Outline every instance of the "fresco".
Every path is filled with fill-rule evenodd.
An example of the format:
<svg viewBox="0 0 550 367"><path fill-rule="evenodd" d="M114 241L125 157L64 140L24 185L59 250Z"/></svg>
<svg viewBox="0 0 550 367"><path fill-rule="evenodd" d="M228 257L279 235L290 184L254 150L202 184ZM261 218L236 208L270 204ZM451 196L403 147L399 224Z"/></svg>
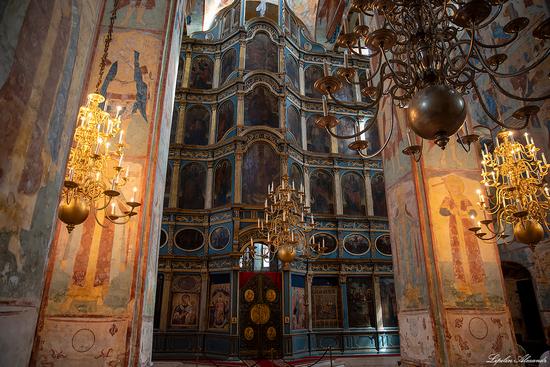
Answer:
<svg viewBox="0 0 550 367"><path fill-rule="evenodd" d="M344 249L349 253L353 255L362 255L368 252L370 248L370 243L368 239L364 236L359 234L351 234L346 236L344 240Z"/></svg>
<svg viewBox="0 0 550 367"><path fill-rule="evenodd" d="M317 0L287 0L286 2L288 6L293 12L296 16L296 17L304 22L306 34L312 39L311 34L314 34L315 30L315 16L317 8L318 2Z"/></svg>
<svg viewBox="0 0 550 367"><path fill-rule="evenodd" d="M212 276L210 283L210 289L208 301L208 313L209 311L208 326L209 329L214 329L218 331L229 331L230 319L231 295L230 297L231 286L228 279L224 281L224 277Z"/></svg>
<svg viewBox="0 0 550 367"><path fill-rule="evenodd" d="M205 56L198 56L192 59L192 63L190 77L190 83L189 87L197 89L212 89L213 74L213 70L214 66L213 61L209 57Z"/></svg>
<svg viewBox="0 0 550 367"><path fill-rule="evenodd" d="M500 279L500 268L493 248L482 243L468 229L475 224L470 215L479 216L476 201L476 190L480 187L478 173L474 171L470 177L453 174L439 175L431 175L428 181L430 209L430 213L432 220L432 231L438 234L433 236L442 279L445 304L453 307L460 306L464 307L498 305L504 303Z"/></svg>
<svg viewBox="0 0 550 367"><path fill-rule="evenodd" d="M168 209L169 205L170 193L171 189L172 173L172 165L168 164L166 172L165 187L164 194L163 207Z"/></svg>
<svg viewBox="0 0 550 367"><path fill-rule="evenodd" d="M295 140L300 147L302 146L302 131L300 114L297 108L293 106L289 106L286 111L287 127L292 134Z"/></svg>
<svg viewBox="0 0 550 367"><path fill-rule="evenodd" d="M312 292L312 307L313 313L312 318L313 328L335 328L340 327L339 293L338 278L313 277Z"/></svg>
<svg viewBox="0 0 550 367"><path fill-rule="evenodd" d="M306 304L305 291L304 287L296 287L292 286L291 289L291 310L292 314L291 327L294 330L307 329L307 311Z"/></svg>
<svg viewBox="0 0 550 367"><path fill-rule="evenodd" d="M379 150L381 146L380 144L380 140L377 123L376 125L375 123L368 131L364 133L364 139L368 142L368 146L367 153L369 154L373 154ZM364 122L361 126L365 126Z"/></svg>
<svg viewBox="0 0 550 367"><path fill-rule="evenodd" d="M234 126L235 122L235 110L233 101L230 99L225 101L220 105L218 109L217 134L217 141L221 140L226 132Z"/></svg>
<svg viewBox="0 0 550 367"><path fill-rule="evenodd" d="M337 118L340 120L340 124L336 128L336 134L342 136L347 135L351 135L355 133L355 129L356 123L354 119L350 117L345 116L341 116ZM338 151L340 154L353 155L358 155L355 150L349 149L348 145L356 139L351 138L349 139L337 139L338 147Z"/></svg>
<svg viewBox="0 0 550 367"><path fill-rule="evenodd" d="M178 199L178 208L187 209L204 209L205 195L206 171L205 167L197 163L189 163L181 167L179 180Z"/></svg>
<svg viewBox="0 0 550 367"><path fill-rule="evenodd" d="M373 201L373 207L374 215L377 216L387 217L388 216L385 187L384 176L384 172L375 172L371 178L371 189Z"/></svg>
<svg viewBox="0 0 550 367"><path fill-rule="evenodd" d="M333 214L335 209L334 198L334 193L333 176L323 170L316 170L311 173L310 178L311 206L312 213L329 214Z"/></svg>
<svg viewBox="0 0 550 367"><path fill-rule="evenodd" d="M391 256L392 254L391 243L390 236L388 235L380 235L376 240L375 245L377 250L382 254L387 256Z"/></svg>
<svg viewBox="0 0 550 367"><path fill-rule="evenodd" d="M201 284L201 280L200 276L175 276L172 282L172 296L171 319L170 317L172 327L195 329L198 329L200 302Z"/></svg>
<svg viewBox="0 0 550 367"><path fill-rule="evenodd" d="M254 37L246 46L246 51L245 68L250 71L255 70L270 71L274 73L278 73L278 66L279 52L277 46L265 32L257 32Z"/></svg>
<svg viewBox="0 0 550 367"><path fill-rule="evenodd" d="M335 41L339 27L346 4L346 0L319 0L317 12L315 31L316 40L321 43L332 43Z"/></svg>
<svg viewBox="0 0 550 367"><path fill-rule="evenodd" d="M286 73L285 78L296 91L300 91L299 65L295 58L289 54L285 54L285 71Z"/></svg>
<svg viewBox="0 0 550 367"><path fill-rule="evenodd" d="M315 124L315 120L320 115L312 115L306 120L307 142L307 150L312 152L323 153L331 153L331 139L329 133L324 129L318 128Z"/></svg>
<svg viewBox="0 0 550 367"><path fill-rule="evenodd" d="M298 165L296 164L292 164L290 169L289 176L289 182L294 183L296 189L299 189L303 183L303 177L302 172Z"/></svg>
<svg viewBox="0 0 550 367"><path fill-rule="evenodd" d="M350 102L354 101L354 95L353 86L347 82L343 82L342 87L338 92L334 93L334 97L335 96L337 100L342 101ZM335 74L336 70L333 70L332 74Z"/></svg>
<svg viewBox="0 0 550 367"><path fill-rule="evenodd" d="M323 70L321 66L315 65L311 65L306 68L304 72L305 76L305 95L308 97L321 99L322 95L314 88L314 83L319 79L324 76Z"/></svg>
<svg viewBox="0 0 550 367"><path fill-rule="evenodd" d="M243 161L242 184L242 193L243 203L252 204L256 204L263 205L267 191L268 184L280 182L280 161L279 157L272 147L266 143L258 142L251 145L245 153Z"/></svg>
<svg viewBox="0 0 550 367"><path fill-rule="evenodd" d="M220 85L222 85L226 82L233 71L237 69L237 53L235 48L231 48L224 53L221 60L221 68Z"/></svg>
<svg viewBox="0 0 550 367"><path fill-rule="evenodd" d="M204 106L196 105L191 107L186 111L185 120L184 139L183 143L190 145L208 145L210 118L210 112Z"/></svg>
<svg viewBox="0 0 550 367"><path fill-rule="evenodd" d="M374 293L372 281L372 278L368 277L347 277L347 289L348 319L350 328L357 327L376 327L376 313L374 305Z"/></svg>
<svg viewBox="0 0 550 367"><path fill-rule="evenodd" d="M337 248L337 243L336 239L332 236L327 234L321 233L316 233L314 236L314 241L316 245L320 247L320 246L324 245L325 248L323 252L324 254L328 254L334 252Z"/></svg>
<svg viewBox="0 0 550 367"><path fill-rule="evenodd" d="M261 85L256 87L250 92L246 94L244 103L245 105L245 120L244 122L245 126L253 126L266 125L275 128L279 128L279 106L278 97L271 93L267 87Z"/></svg>
<svg viewBox="0 0 550 367"><path fill-rule="evenodd" d="M215 168L214 177L213 203L213 207L223 206L231 203L232 176L232 167L231 163L227 160L223 160L217 164Z"/></svg>
<svg viewBox="0 0 550 367"><path fill-rule="evenodd" d="M217 250L221 250L225 248L229 243L230 239L230 231L225 227L218 227L212 231L210 235L210 245L213 249Z"/></svg>
<svg viewBox="0 0 550 367"><path fill-rule="evenodd" d="M362 176L356 173L346 173L341 178L342 197L343 205L343 215L366 215L365 190L365 182Z"/></svg>
<svg viewBox="0 0 550 367"><path fill-rule="evenodd" d="M221 10L230 5L235 1L233 0L219 0L215 1L204 1L204 21L202 30L206 30L210 29L216 19L216 16ZM192 0L195 1L199 0Z"/></svg>
<svg viewBox="0 0 550 367"><path fill-rule="evenodd" d="M175 245L179 248L186 251L192 251L197 249L203 246L204 242L204 238L203 233L195 229L184 229L176 232L174 239Z"/></svg>
<svg viewBox="0 0 550 367"><path fill-rule="evenodd" d="M380 294L382 309L382 319L384 327L398 327L398 320L397 315L398 311L397 307L395 290L393 277L380 277L379 280L380 290Z"/></svg>

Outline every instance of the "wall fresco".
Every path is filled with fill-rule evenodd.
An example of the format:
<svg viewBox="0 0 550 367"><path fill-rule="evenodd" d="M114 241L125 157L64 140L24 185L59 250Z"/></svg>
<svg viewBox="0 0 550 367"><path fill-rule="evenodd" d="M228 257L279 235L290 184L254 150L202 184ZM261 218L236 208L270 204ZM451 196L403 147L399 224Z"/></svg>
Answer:
<svg viewBox="0 0 550 367"><path fill-rule="evenodd" d="M259 31L249 43L248 41L245 63L246 70L256 70L269 71L274 73L278 73L278 64L279 54L277 45L272 41L268 34Z"/></svg>
<svg viewBox="0 0 550 367"><path fill-rule="evenodd" d="M231 163L227 160L223 160L216 165L214 174L213 207L223 206L231 203L232 197L232 176L233 176Z"/></svg>
<svg viewBox="0 0 550 367"><path fill-rule="evenodd" d="M279 182L280 178L280 160L276 152L266 143L255 143L250 146L245 154L243 160L242 191L243 203L263 205L265 199L268 185L274 182Z"/></svg>
<svg viewBox="0 0 550 367"><path fill-rule="evenodd" d="M322 96L314 87L314 83L319 79L324 76L323 70L321 66L315 65L311 65L305 68L305 96L313 98L321 98Z"/></svg>
<svg viewBox="0 0 550 367"><path fill-rule="evenodd" d="M285 71L286 75L285 78L289 83L296 91L300 90L299 67L298 63L292 55L288 54L285 57Z"/></svg>
<svg viewBox="0 0 550 367"><path fill-rule="evenodd" d="M178 207L186 209L200 209L204 208L206 189L205 185L206 181L206 170L204 166L198 163L190 163L181 167L179 180L180 178L178 194Z"/></svg>
<svg viewBox="0 0 550 367"><path fill-rule="evenodd" d="M324 129L320 129L315 125L315 121L318 115L312 115L306 120L307 143L307 150L312 152L323 153L330 153L331 149L331 141L329 133Z"/></svg>
<svg viewBox="0 0 550 367"><path fill-rule="evenodd" d="M231 99L226 101L221 104L218 110L217 133L217 141L221 140L227 131L234 127L235 123L236 113L233 101Z"/></svg>
<svg viewBox="0 0 550 367"><path fill-rule="evenodd" d="M257 86L250 92L245 95L245 119L244 124L247 126L251 126L266 125L275 128L279 128L279 106L278 99L266 86Z"/></svg>
<svg viewBox="0 0 550 367"><path fill-rule="evenodd" d="M292 134L298 146L302 147L302 131L300 114L297 108L293 106L288 106L286 113L287 127Z"/></svg>
<svg viewBox="0 0 550 367"><path fill-rule="evenodd" d="M209 138L210 114L209 110L204 107L199 105L195 105L187 109L185 116L184 141L184 144L195 145L207 145Z"/></svg>
<svg viewBox="0 0 550 367"><path fill-rule="evenodd" d="M341 178L343 209L343 214L348 215L366 215L365 194L365 182L363 177L355 173L346 173Z"/></svg>
<svg viewBox="0 0 550 367"><path fill-rule="evenodd" d="M333 176L323 170L315 170L310 175L311 209L313 213L330 214L334 213L335 209Z"/></svg>
<svg viewBox="0 0 550 367"><path fill-rule="evenodd" d="M237 69L237 53L235 48L231 48L223 54L221 62L221 69L220 84L222 85L226 82L233 71Z"/></svg>

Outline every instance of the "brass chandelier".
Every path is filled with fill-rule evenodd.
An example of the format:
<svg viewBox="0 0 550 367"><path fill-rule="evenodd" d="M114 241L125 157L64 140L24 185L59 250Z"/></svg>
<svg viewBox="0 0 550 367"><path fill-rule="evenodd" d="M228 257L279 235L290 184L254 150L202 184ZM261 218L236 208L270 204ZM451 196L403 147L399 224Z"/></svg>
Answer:
<svg viewBox="0 0 550 367"><path fill-rule="evenodd" d="M288 175L283 175L280 185L275 188L273 183L268 186L267 197L264 204L264 219L258 219L258 228L266 240L267 248L261 256L269 256L270 261L276 256L284 263L292 262L297 256L310 259L320 256L326 248L323 242L316 241L312 235L308 240L308 235L315 227L314 217L306 203L303 185L297 189L294 182L290 183ZM249 252L254 250L254 244L252 238Z"/></svg>
<svg viewBox="0 0 550 367"><path fill-rule="evenodd" d="M493 152L485 144L482 156L482 183L486 190L485 194L478 190L479 204L485 213L489 215L494 219L485 219L478 221L477 225L471 228L478 238L485 240L504 239L509 236L505 233L508 225L512 226L515 239L522 243L528 244L533 249L536 244L542 240L545 230L549 230L548 219L550 212L550 192L548 186L544 181L550 167L544 154L538 154L539 150L526 132L524 135L525 145L516 140L512 131L502 130L497 134Z"/></svg>
<svg viewBox="0 0 550 367"><path fill-rule="evenodd" d="M105 45L99 68L99 76L95 92L88 95L86 105L80 107L77 119L77 123L69 156L58 212L59 219L65 223L69 232L86 220L92 210L97 222L102 225L97 215L98 211L105 211L104 218L115 224L126 224L131 217L137 214L134 210L141 205L136 199L137 188L133 187L132 199L126 200L120 190L127 182L130 167L123 166L125 144L121 127L120 107L117 107L114 118L108 111L108 105L104 97L98 92L102 81L118 5L118 0L114 1L108 32L105 38ZM104 110L100 108L104 103Z"/></svg>
<svg viewBox="0 0 550 367"><path fill-rule="evenodd" d="M522 121L509 126L492 114L476 84L476 79L481 75L486 75L499 92L508 98L530 103L547 99L550 95L531 97L518 96L506 90L499 80L524 75L538 66L546 59L550 51L547 46L543 53L528 65L510 73L503 72L501 66L509 57L499 49L514 43L530 22L527 18L516 18L507 23L502 30L511 37L496 45L486 44L479 40L480 33L488 29L501 12L506 0L352 0L350 11L343 19L343 29L336 42L336 49L344 49L344 65L331 75L326 65L324 76L315 82L314 86L323 95L324 115L316 120L316 125L338 139L354 139L348 147L357 151L362 157L369 158L383 151L391 137L391 130L379 151L366 155L368 144L363 135L371 128L376 128L376 120L383 97L388 97L395 106L407 109L410 130L423 139L432 140L443 149L453 134L457 133L457 140L465 150L469 151L471 143L478 140L478 135L466 131L458 133L466 117L466 103L462 95L474 94L485 113L493 122L505 128L522 129L527 126L529 119L539 111L539 107L532 104L525 105L514 112L513 117ZM370 61L372 73L368 70L360 93L368 99L363 103L350 103L338 99L335 95L346 83L356 86L356 69L349 64L348 54ZM347 135L337 134L334 129L340 122L328 112L331 104L358 111L368 118L367 124L357 119L355 133ZM550 19L546 19L532 31L532 36L544 42L550 38ZM410 139L409 145L402 153L418 158L423 146ZM380 27L372 29L364 23L366 17L380 22ZM352 30L348 30L348 18L358 22Z"/></svg>

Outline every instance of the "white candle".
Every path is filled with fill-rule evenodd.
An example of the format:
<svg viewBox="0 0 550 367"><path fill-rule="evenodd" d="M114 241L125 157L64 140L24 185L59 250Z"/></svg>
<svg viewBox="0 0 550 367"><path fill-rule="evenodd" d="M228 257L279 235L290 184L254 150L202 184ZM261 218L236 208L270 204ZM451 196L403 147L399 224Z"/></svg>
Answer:
<svg viewBox="0 0 550 367"><path fill-rule="evenodd" d="M109 153L110 144L111 143L107 142L105 144L105 155L108 155Z"/></svg>
<svg viewBox="0 0 550 367"><path fill-rule="evenodd" d="M118 167L122 167L123 158L123 154L121 154L118 162Z"/></svg>
<svg viewBox="0 0 550 367"><path fill-rule="evenodd" d="M95 153L96 155L99 154L100 144L101 146L102 140L101 138L98 138L95 150Z"/></svg>
<svg viewBox="0 0 550 367"><path fill-rule="evenodd" d="M108 106L108 102L109 101L105 100L104 105L104 110L106 113Z"/></svg>
<svg viewBox="0 0 550 367"><path fill-rule="evenodd" d="M99 181L100 177L100 172L96 172L96 181Z"/></svg>
<svg viewBox="0 0 550 367"><path fill-rule="evenodd" d="M265 199L264 206L265 209L267 209L268 204L267 199Z"/></svg>
<svg viewBox="0 0 550 367"><path fill-rule="evenodd" d="M114 201L111 205L111 215L113 215L114 217L115 213L115 204Z"/></svg>
<svg viewBox="0 0 550 367"><path fill-rule="evenodd" d="M541 153L542 160L545 166L546 164L547 166L547 161L544 153Z"/></svg>
<svg viewBox="0 0 550 367"><path fill-rule="evenodd" d="M136 202L136 199L137 187L133 187L133 192L131 202Z"/></svg>
<svg viewBox="0 0 550 367"><path fill-rule="evenodd" d="M301 217L301 222L304 222L304 214L302 210Z"/></svg>
<svg viewBox="0 0 550 367"><path fill-rule="evenodd" d="M408 145L411 146L412 146L412 144L410 136L410 129L407 130L407 135Z"/></svg>
<svg viewBox="0 0 550 367"><path fill-rule="evenodd" d="M120 112L122 108L121 106L117 106L117 108L116 117L114 118L118 119L120 114Z"/></svg>
<svg viewBox="0 0 550 367"><path fill-rule="evenodd" d="M123 130L120 130L119 140L119 144L122 144L123 138Z"/></svg>
<svg viewBox="0 0 550 367"><path fill-rule="evenodd" d="M527 145L530 144L529 137L528 133L526 131L524 134L525 140Z"/></svg>
<svg viewBox="0 0 550 367"><path fill-rule="evenodd" d="M312 213L311 218L311 223L313 226L314 222L314 217Z"/></svg>
<svg viewBox="0 0 550 367"><path fill-rule="evenodd" d="M127 169L126 167L125 178L128 178L129 174L130 167L128 165Z"/></svg>
<svg viewBox="0 0 550 367"><path fill-rule="evenodd" d="M74 169L72 168L70 168L69 173L69 181L72 181L74 176Z"/></svg>

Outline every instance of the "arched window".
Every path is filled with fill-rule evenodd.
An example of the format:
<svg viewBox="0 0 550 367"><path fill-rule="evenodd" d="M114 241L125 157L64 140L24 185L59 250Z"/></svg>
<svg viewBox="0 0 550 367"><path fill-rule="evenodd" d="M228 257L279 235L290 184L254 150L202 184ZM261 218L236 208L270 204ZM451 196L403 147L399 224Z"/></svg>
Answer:
<svg viewBox="0 0 550 367"><path fill-rule="evenodd" d="M184 134L184 144L195 145L207 145L208 143L210 122L210 111L204 107L199 105L196 105L189 108L186 112Z"/></svg>
<svg viewBox="0 0 550 367"><path fill-rule="evenodd" d="M358 173L347 173L342 176L341 181L342 192L343 212L344 215L366 215L365 194L365 181Z"/></svg>
<svg viewBox="0 0 550 367"><path fill-rule="evenodd" d="M203 209L205 200L206 175L206 171L205 167L198 163L190 163L183 166L182 167L180 172L178 196L178 208L189 209Z"/></svg>
<svg viewBox="0 0 550 367"><path fill-rule="evenodd" d="M164 196L163 207L168 209L169 205L170 193L171 189L172 171L172 165L168 162L166 174L165 187Z"/></svg>
<svg viewBox="0 0 550 367"><path fill-rule="evenodd" d="M213 207L223 206L231 203L232 187L232 166L229 160L224 159L215 166L214 177L213 200Z"/></svg>
<svg viewBox="0 0 550 367"><path fill-rule="evenodd" d="M301 121L300 114L297 108L293 106L288 106L286 114L287 123L287 127L294 137L297 143L301 147L302 145L302 138Z"/></svg>
<svg viewBox="0 0 550 367"><path fill-rule="evenodd" d="M222 103L218 109L217 134L217 141L221 140L226 132L234 126L235 118L235 110L233 101L229 99Z"/></svg>
<svg viewBox="0 0 550 367"><path fill-rule="evenodd" d="M243 203L250 204L254 204L263 205L267 193L267 186L273 182L278 184L280 180L280 160L278 155L269 144L262 142L256 142L251 145L246 152L243 159L242 178L242 197Z"/></svg>
<svg viewBox="0 0 550 367"><path fill-rule="evenodd" d="M246 94L244 102L245 108L245 120L244 122L245 126L253 126L266 125L275 128L279 128L279 104L278 99L266 86L261 85L255 87L252 91Z"/></svg>
<svg viewBox="0 0 550 367"><path fill-rule="evenodd" d="M190 79L190 88L203 89L212 89L213 71L214 67L213 62L209 57L205 56L198 56L193 59L191 68Z"/></svg>
<svg viewBox="0 0 550 367"><path fill-rule="evenodd" d="M273 42L267 34L263 32L258 32L250 42L246 46L246 53L245 66L246 70L261 70L270 71L276 73L278 72L278 58L279 58L277 45Z"/></svg>
<svg viewBox="0 0 550 367"><path fill-rule="evenodd" d="M231 48L223 54L221 61L221 66L220 85L223 85L234 70L236 70L237 62L237 54L235 48Z"/></svg>
<svg viewBox="0 0 550 367"><path fill-rule="evenodd" d="M315 120L320 115L312 115L306 120L307 140L307 150L312 152L323 153L331 153L331 141L330 136L325 129L320 128L315 125Z"/></svg>
<svg viewBox="0 0 550 367"><path fill-rule="evenodd" d="M313 213L330 214L334 213L334 193L333 176L323 170L314 170L310 177L311 209Z"/></svg>
<svg viewBox="0 0 550 367"><path fill-rule="evenodd" d="M292 55L288 54L285 57L285 65L286 79L294 89L298 91L300 90L299 73L299 67L298 63Z"/></svg>
<svg viewBox="0 0 550 367"><path fill-rule="evenodd" d="M314 83L319 79L324 76L323 70L320 66L316 65L311 65L305 69L305 96L313 98L321 98L322 95L314 88Z"/></svg>

